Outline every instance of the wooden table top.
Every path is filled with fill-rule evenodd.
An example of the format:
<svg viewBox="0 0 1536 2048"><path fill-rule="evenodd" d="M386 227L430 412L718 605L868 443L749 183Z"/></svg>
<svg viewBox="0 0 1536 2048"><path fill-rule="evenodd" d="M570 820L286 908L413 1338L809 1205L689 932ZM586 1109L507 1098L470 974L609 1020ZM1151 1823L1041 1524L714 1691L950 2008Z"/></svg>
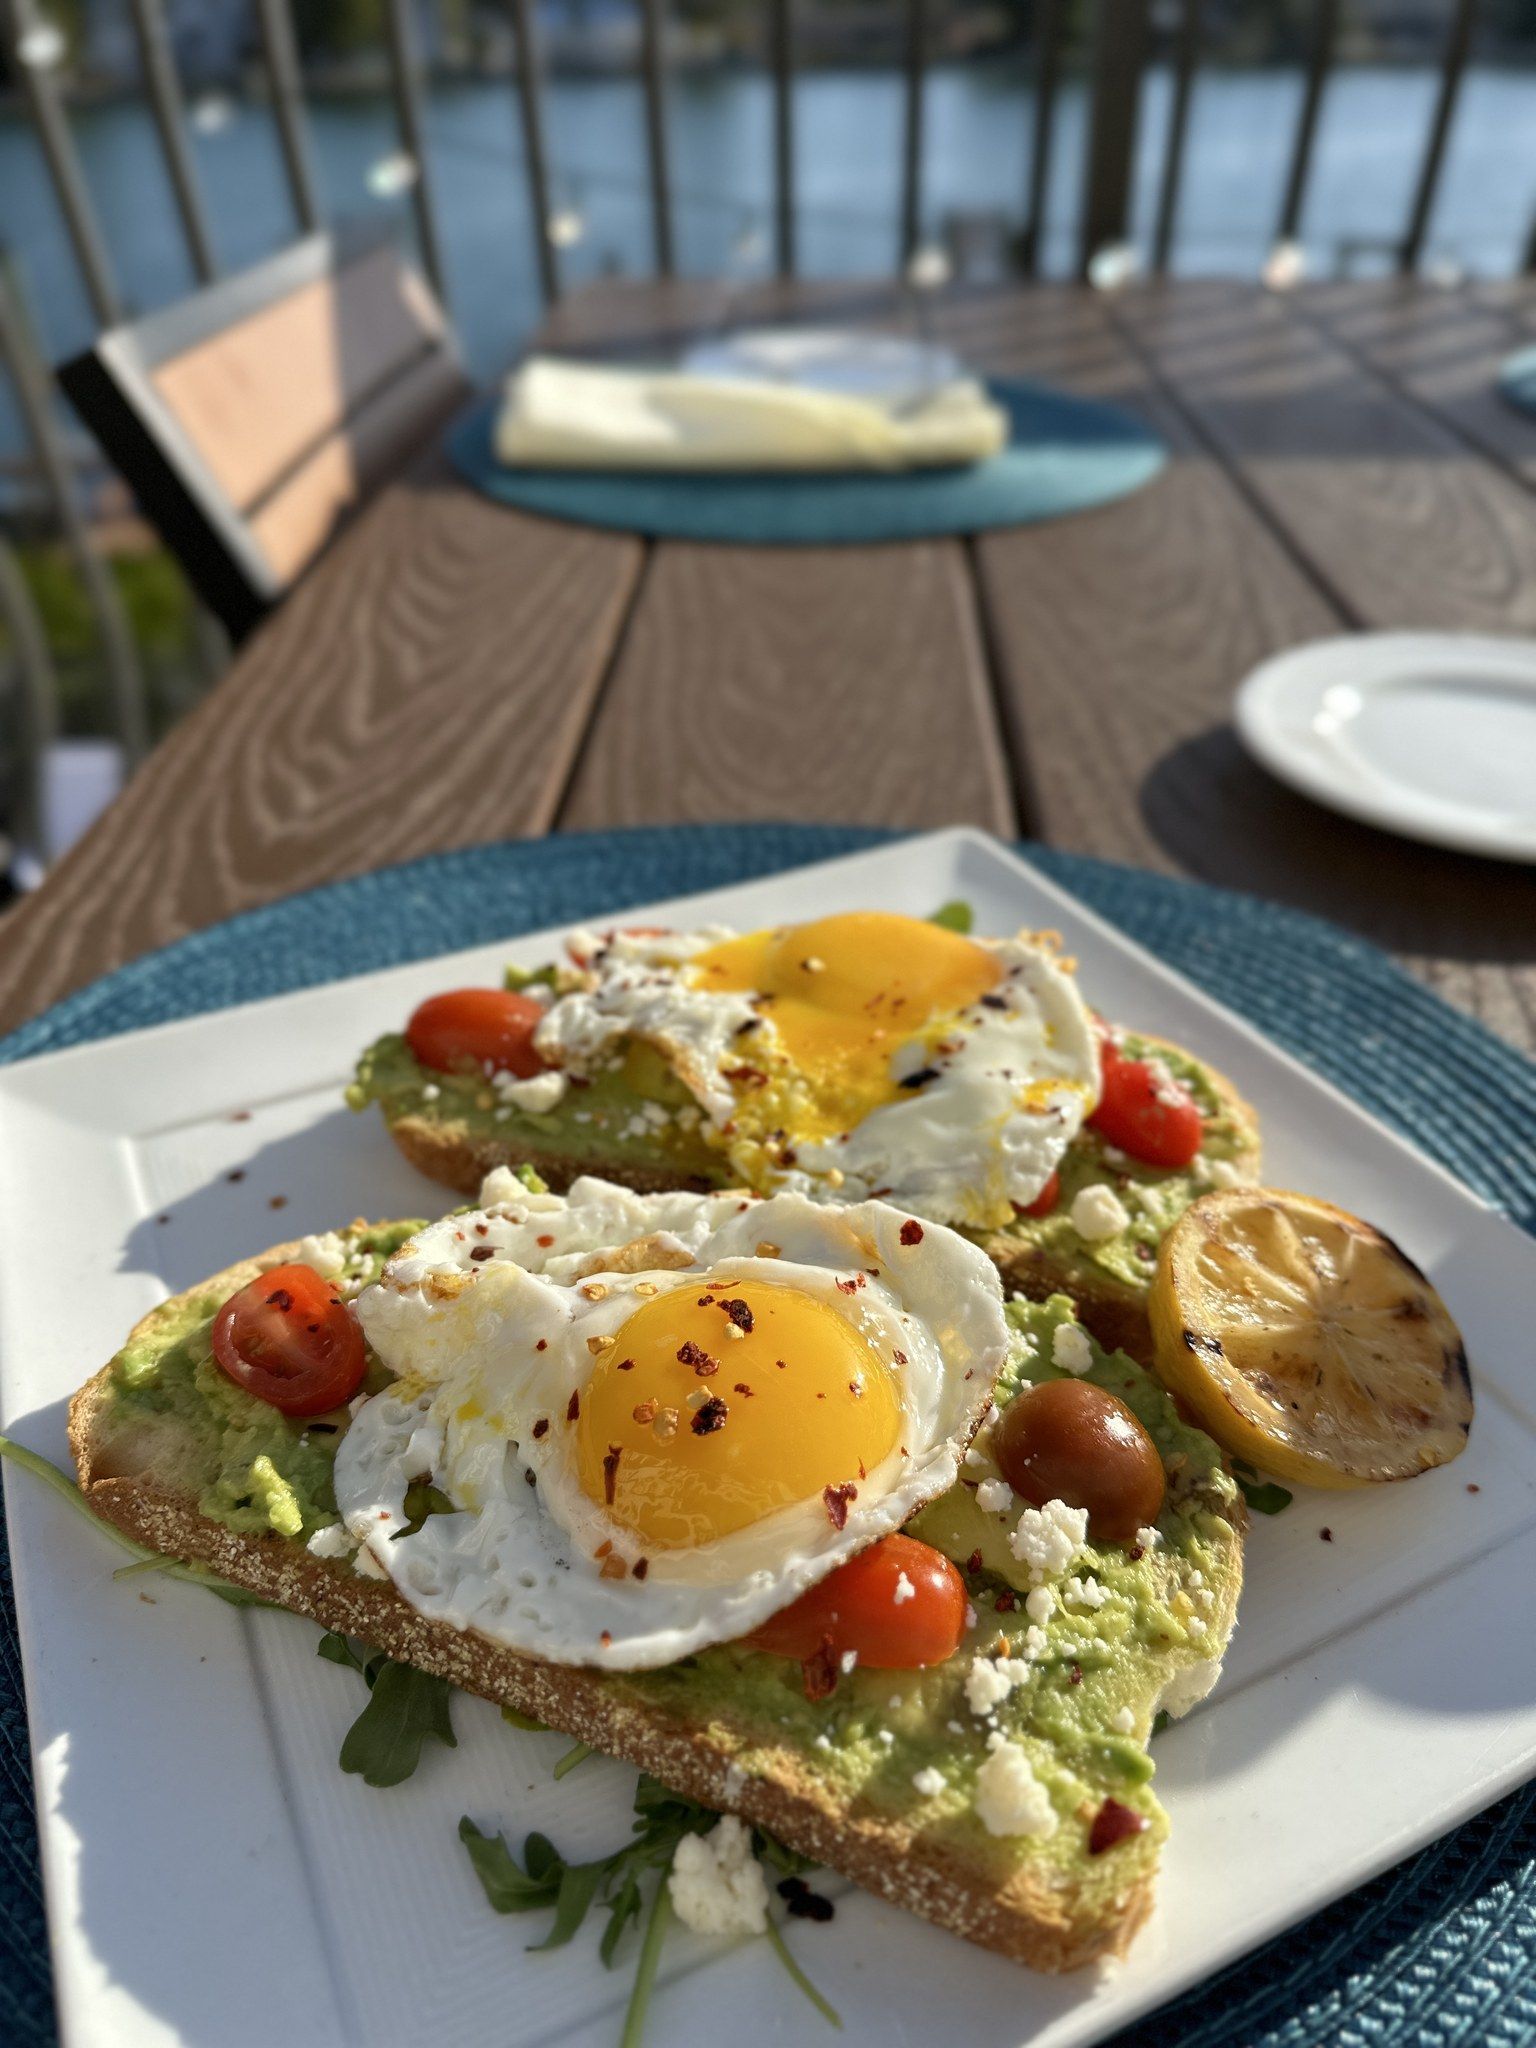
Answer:
<svg viewBox="0 0 1536 2048"><path fill-rule="evenodd" d="M1285 298L1225 282L1150 286L1107 298L1070 285L955 291L934 324L980 368L1037 374L1138 410L1169 442L1172 465L1149 489L1098 511L976 539L814 550L647 543L524 517L472 493L433 455L381 493L140 772L128 793L3 926L0 1029L152 946L294 890L430 851L503 837L678 820L803 818L919 828L957 822L1234 886L1324 914L1388 948L1438 990L1516 1044L1536 1048L1536 871L1440 852L1354 825L1288 792L1248 761L1227 720L1233 688L1263 656L1316 635L1399 626L1536 633L1536 425L1503 408L1492 388L1498 361L1536 333L1536 287L1482 285L1447 291L1387 281L1311 287ZM556 344L651 342L720 316L719 286L603 286L562 306L547 335ZM816 286L733 298L736 318L803 304L871 315L891 306L883 289Z"/></svg>

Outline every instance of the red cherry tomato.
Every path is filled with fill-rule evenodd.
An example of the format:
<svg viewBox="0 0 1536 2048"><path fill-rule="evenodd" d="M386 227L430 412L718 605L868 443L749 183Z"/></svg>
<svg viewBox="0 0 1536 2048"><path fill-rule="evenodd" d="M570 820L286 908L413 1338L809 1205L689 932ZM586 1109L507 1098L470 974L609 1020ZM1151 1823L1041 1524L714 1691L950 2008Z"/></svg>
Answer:
<svg viewBox="0 0 1536 2048"><path fill-rule="evenodd" d="M212 1331L212 1347L217 1364L242 1388L291 1417L321 1414L350 1399L361 1383L366 1369L366 1353L361 1330L330 1284L308 1265L294 1263L273 1267L231 1297L217 1314Z"/></svg>
<svg viewBox="0 0 1536 2048"><path fill-rule="evenodd" d="M1042 1217L1051 1213L1056 1207L1060 1194L1060 1173L1054 1170L1034 1201L1026 1205L1014 1205L1018 1212L1031 1217Z"/></svg>
<svg viewBox="0 0 1536 2048"><path fill-rule="evenodd" d="M966 1592L959 1570L939 1550L914 1539L896 1533L880 1539L838 1568L745 1639L748 1646L804 1662L828 1648L835 1659L855 1650L862 1665L873 1669L912 1670L944 1661L957 1649L965 1629ZM913 1592L897 1598L903 1573Z"/></svg>
<svg viewBox="0 0 1536 2048"><path fill-rule="evenodd" d="M1107 1035L1101 1041L1101 1099L1088 1121L1108 1142L1136 1159L1167 1169L1186 1165L1199 1153L1202 1139L1201 1110L1187 1090L1146 1061L1125 1057Z"/></svg>
<svg viewBox="0 0 1536 2048"><path fill-rule="evenodd" d="M491 1071L508 1071L523 1079L542 1072L544 1064L533 1045L533 1034L545 1012L531 997L512 991L469 987L428 998L414 1011L406 1030L407 1041L418 1062L435 1070L448 1072L473 1066Z"/></svg>

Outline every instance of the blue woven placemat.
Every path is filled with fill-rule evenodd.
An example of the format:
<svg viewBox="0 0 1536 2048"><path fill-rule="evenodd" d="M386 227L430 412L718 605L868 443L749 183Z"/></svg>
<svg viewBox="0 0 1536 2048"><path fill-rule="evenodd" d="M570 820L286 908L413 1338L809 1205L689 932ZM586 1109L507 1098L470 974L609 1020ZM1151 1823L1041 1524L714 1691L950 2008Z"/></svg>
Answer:
<svg viewBox="0 0 1536 2048"><path fill-rule="evenodd" d="M1506 359L1500 370L1499 387L1503 396L1510 404L1527 413L1536 414L1536 347L1528 347L1517 352Z"/></svg>
<svg viewBox="0 0 1536 2048"><path fill-rule="evenodd" d="M968 533L1035 522L1109 502L1142 487L1164 466L1165 449L1149 429L1124 411L1025 380L993 380L988 389L1010 414L1013 438L1001 455L973 466L874 474L769 475L620 473L509 468L497 461L492 429L500 400L494 398L459 420L448 434L449 454L466 479L487 494L519 509L581 524L652 536L757 545L857 544Z"/></svg>
<svg viewBox="0 0 1536 2048"><path fill-rule="evenodd" d="M667 828L492 846L436 857L298 896L180 941L105 978L0 1042L0 1063L325 980L766 873L868 846L889 835L829 826ZM1529 1228L1536 1228L1536 1066L1422 989L1373 948L1315 920L1249 898L1028 846L1034 864L1396 1127ZM1516 2048L1536 2040L1536 1786L1530 1786L1117 2038L1117 2048ZM0 2043L39 2048L55 2038L21 1687L8 1568L0 1552Z"/></svg>

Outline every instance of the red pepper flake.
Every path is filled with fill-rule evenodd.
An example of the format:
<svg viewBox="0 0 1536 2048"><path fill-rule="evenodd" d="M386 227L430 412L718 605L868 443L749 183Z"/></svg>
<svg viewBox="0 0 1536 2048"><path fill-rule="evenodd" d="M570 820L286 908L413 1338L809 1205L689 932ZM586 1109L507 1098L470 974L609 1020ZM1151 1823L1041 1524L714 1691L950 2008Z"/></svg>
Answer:
<svg viewBox="0 0 1536 2048"><path fill-rule="evenodd" d="M840 1277L835 1279L835 1284L839 1292L851 1295L856 1291L860 1281L856 1278L844 1279Z"/></svg>
<svg viewBox="0 0 1536 2048"><path fill-rule="evenodd" d="M1325 1526L1319 1530L1320 1537L1322 1541L1329 1543L1333 1542L1333 1533L1331 1527Z"/></svg>
<svg viewBox="0 0 1536 2048"><path fill-rule="evenodd" d="M284 1195L278 1194L269 1198L268 1207L274 1211L280 1210L287 1205L288 1198Z"/></svg>
<svg viewBox="0 0 1536 2048"><path fill-rule="evenodd" d="M614 1505L618 1469L622 1454L622 1445L610 1444L602 1462L605 1504Z"/></svg>
<svg viewBox="0 0 1536 2048"><path fill-rule="evenodd" d="M1128 1557L1133 1562L1139 1561L1145 1554L1145 1547L1139 1544L1135 1544L1128 1550Z"/></svg>
<svg viewBox="0 0 1536 2048"><path fill-rule="evenodd" d="M471 1248L469 1255L471 1262L482 1262L495 1256L495 1248L488 1245L478 1245Z"/></svg>
<svg viewBox="0 0 1536 2048"><path fill-rule="evenodd" d="M1104 1800L1091 1825L1088 1846L1090 1856L1099 1856L1126 1839L1145 1830L1149 1823L1144 1816L1110 1796Z"/></svg>
<svg viewBox="0 0 1536 2048"><path fill-rule="evenodd" d="M902 1246L914 1246L923 1240L924 1234L922 1225L914 1219L909 1219L902 1224L899 1235Z"/></svg>
<svg viewBox="0 0 1536 2048"><path fill-rule="evenodd" d="M865 1390L863 1382L858 1379L848 1381L848 1388L853 1398L858 1399L863 1397Z"/></svg>
<svg viewBox="0 0 1536 2048"><path fill-rule="evenodd" d="M835 1529L842 1530L847 1524L849 1503L857 1497L857 1486L846 1482L840 1485L830 1485L823 1489L822 1497L830 1520Z"/></svg>
<svg viewBox="0 0 1536 2048"><path fill-rule="evenodd" d="M830 1697L837 1687L838 1669L831 1636L824 1636L818 1650L802 1663L802 1676L805 1695L808 1700L814 1702Z"/></svg>
<svg viewBox="0 0 1536 2048"><path fill-rule="evenodd" d="M732 1390L746 1398L753 1398L753 1389L746 1382L736 1382Z"/></svg>
<svg viewBox="0 0 1536 2048"><path fill-rule="evenodd" d="M534 1423L531 1434L535 1440L541 1439L548 1431L549 1423L547 1418L540 1418Z"/></svg>
<svg viewBox="0 0 1536 2048"><path fill-rule="evenodd" d="M786 1361L781 1358L775 1360L776 1369L782 1370L786 1368Z"/></svg>
<svg viewBox="0 0 1536 2048"><path fill-rule="evenodd" d="M893 1350L893 1362L899 1366L905 1366L908 1362L908 1358L906 1353L899 1349Z"/></svg>
<svg viewBox="0 0 1536 2048"><path fill-rule="evenodd" d="M1481 1490L1480 1485L1476 1483L1468 1483L1465 1490L1470 1494L1478 1494ZM165 1218L161 1218L160 1221L165 1221Z"/></svg>
<svg viewBox="0 0 1536 2048"><path fill-rule="evenodd" d="M536 1242L540 1248L548 1249L554 1244L555 1240L552 1235L545 1234L537 1237Z"/></svg>
<svg viewBox="0 0 1536 2048"><path fill-rule="evenodd" d="M482 1220L474 1226L475 1234L482 1238L488 1236L488 1224Z"/></svg>
<svg viewBox="0 0 1536 2048"><path fill-rule="evenodd" d="M636 1560L632 1568L632 1576L637 1580L644 1580L648 1574L649 1566L649 1559L643 1556Z"/></svg>
<svg viewBox="0 0 1536 2048"><path fill-rule="evenodd" d="M579 1392L573 1391L570 1397L566 1412L566 1420L568 1424L573 1424L577 1421L580 1411Z"/></svg>
<svg viewBox="0 0 1536 2048"><path fill-rule="evenodd" d="M293 1307L293 1298L290 1292L284 1288L277 1288L266 1298L267 1305L275 1307L281 1313L285 1314L291 1311Z"/></svg>
<svg viewBox="0 0 1536 2048"><path fill-rule="evenodd" d="M240 1183L247 1177L244 1169L235 1169L227 1172L226 1179L231 1183Z"/></svg>
<svg viewBox="0 0 1536 2048"><path fill-rule="evenodd" d="M240 1109L230 1114L228 1121L235 1122L251 1121L252 1113L249 1109Z"/></svg>
<svg viewBox="0 0 1536 2048"><path fill-rule="evenodd" d="M525 1483L531 1488L535 1488L537 1484L536 1474L530 1469L525 1469L524 1475Z"/></svg>
<svg viewBox="0 0 1536 2048"><path fill-rule="evenodd" d="M982 1570L983 1560L983 1553L978 1546L970 1554L966 1563L967 1572L974 1575Z"/></svg>
<svg viewBox="0 0 1536 2048"><path fill-rule="evenodd" d="M547 1340L542 1338L536 1341L534 1349L538 1352L542 1352L547 1349Z"/></svg>
<svg viewBox="0 0 1536 2048"><path fill-rule="evenodd" d="M621 1371L629 1371L634 1369L635 1361L632 1357L617 1362L616 1370Z"/></svg>
<svg viewBox="0 0 1536 2048"><path fill-rule="evenodd" d="M765 1071L748 1064L744 1064L721 1070L723 1077L744 1086L759 1087L766 1085L768 1077Z"/></svg>
<svg viewBox="0 0 1536 2048"><path fill-rule="evenodd" d="M713 1376L719 1369L718 1362L692 1340L685 1340L676 1353L679 1362L691 1367L699 1378Z"/></svg>
<svg viewBox="0 0 1536 2048"><path fill-rule="evenodd" d="M740 1298L722 1299L719 1304L731 1323L745 1335L751 1334L754 1327L753 1314L748 1304Z"/></svg>
<svg viewBox="0 0 1536 2048"><path fill-rule="evenodd" d="M155 1221L158 1226L163 1226L168 1224L172 1221L170 1213L165 1213L157 1216Z"/></svg>
<svg viewBox="0 0 1536 2048"><path fill-rule="evenodd" d="M898 1085L909 1090L916 1090L939 1077L939 1070L932 1066L926 1066L903 1078Z"/></svg>
<svg viewBox="0 0 1536 2048"><path fill-rule="evenodd" d="M599 1642L605 1648L610 1647L612 1643L612 1634L607 1630L603 1630L600 1635Z"/></svg>
<svg viewBox="0 0 1536 2048"><path fill-rule="evenodd" d="M1083 1678L1083 1673L1080 1664L1074 1661L1070 1667L1069 1678L1069 1683L1074 1686L1081 1685Z"/></svg>
<svg viewBox="0 0 1536 2048"><path fill-rule="evenodd" d="M833 1920L835 1908L832 1901L809 1887L803 1878L792 1876L782 1880L776 1889L785 1902L786 1913L791 1917L808 1919L814 1922L825 1923Z"/></svg>
<svg viewBox="0 0 1536 2048"><path fill-rule="evenodd" d="M1018 1605L1016 1597L1013 1592L1005 1590L998 1595L995 1604L995 1611L1002 1613L1009 1613L1014 1611Z"/></svg>
<svg viewBox="0 0 1536 2048"><path fill-rule="evenodd" d="M702 1436L716 1432L723 1427L728 1415L728 1406L719 1395L710 1395L693 1415L690 1426L693 1433Z"/></svg>

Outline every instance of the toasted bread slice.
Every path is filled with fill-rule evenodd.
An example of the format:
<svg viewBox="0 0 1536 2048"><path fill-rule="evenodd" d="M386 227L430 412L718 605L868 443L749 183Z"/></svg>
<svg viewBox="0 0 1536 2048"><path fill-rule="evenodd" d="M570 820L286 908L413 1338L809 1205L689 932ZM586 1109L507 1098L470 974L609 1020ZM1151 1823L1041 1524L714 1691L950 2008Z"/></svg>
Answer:
<svg viewBox="0 0 1536 2048"><path fill-rule="evenodd" d="M1163 1059L1195 1094L1205 1115L1207 1136L1200 1157L1189 1170L1162 1171L1114 1154L1091 1127L1078 1133L1063 1164L1061 1200L1050 1219L1020 1218L1004 1229L974 1234L995 1261L1008 1287L1039 1301L1067 1292L1100 1344L1152 1364L1147 1301L1157 1242L1188 1203L1212 1184L1259 1178L1261 1149L1258 1115L1223 1074L1166 1040L1135 1033L1126 1039L1131 1050ZM679 1187L700 1190L727 1184L723 1161L718 1173L706 1148L690 1144L682 1156L664 1146L629 1143L594 1158L590 1129L582 1127L580 1150L571 1149L576 1133L564 1116L508 1117L504 1123L486 1123L449 1089L425 1103L409 1082L412 1064L402 1042L391 1040L387 1068L394 1085L362 1091L380 1102L390 1133L405 1156L431 1178L472 1199L491 1168L531 1166L551 1188L563 1192L582 1173L592 1173L647 1193ZM1079 1236L1066 1216L1075 1192L1094 1180L1116 1187L1132 1211L1132 1226L1125 1244L1095 1246Z"/></svg>
<svg viewBox="0 0 1536 2048"><path fill-rule="evenodd" d="M978 1618L958 1657L925 1673L859 1672L841 1680L831 1699L807 1700L798 1666L726 1645L659 1671L616 1674L544 1663L417 1613L393 1586L305 1545L310 1519L339 1528L322 1486L295 1533L230 1523L252 1511L225 1467L209 1400L226 1416L240 1457L250 1458L249 1426L267 1431L277 1481L314 1453L313 1424L290 1423L225 1380L207 1357L207 1333L219 1304L264 1269L300 1252L287 1244L235 1266L155 1309L71 1404L70 1439L82 1490L93 1509L137 1540L643 1768L686 1797L739 1814L860 1885L976 1942L1049 1972L1122 1952L1148 1911L1165 1818L1151 1795L1145 1745L1160 1706L1179 1713L1210 1689L1232 1626L1241 1578L1242 1504L1214 1445L1182 1423L1167 1398L1129 1361L1094 1352L1093 1375L1135 1405L1164 1453L1171 1483L1163 1540L1144 1553L1082 1551L1076 1568L1117 1589L1103 1611L1140 1601L1156 1621L1150 1641L1093 1611L1059 1612L1066 1635L1029 1683L1045 1700L1041 1727L1083 1714L1081 1742L1055 1756L1052 1736L1023 1732L1040 1768L1059 1762L1071 1791L1056 1834L1043 1844L984 1833L972 1812L974 1778L991 1727L966 1700L972 1659L1026 1654L1024 1603L980 1559L1003 1545L1003 1524L980 1513L971 1479L924 1510L918 1533L969 1560L969 1589ZM1010 1309L1021 1339L998 1387L1003 1400L1026 1378L1052 1376L1053 1330L1073 1317L1067 1301ZM370 1278L409 1226L354 1227L344 1235L355 1280ZM1137 1830L1101 1857L1088 1854L1090 1824L1106 1798L1131 1809ZM933 1762L949 1782L940 1800L913 1790L911 1764ZM883 1769L887 1724L902 1727L902 1776Z"/></svg>

